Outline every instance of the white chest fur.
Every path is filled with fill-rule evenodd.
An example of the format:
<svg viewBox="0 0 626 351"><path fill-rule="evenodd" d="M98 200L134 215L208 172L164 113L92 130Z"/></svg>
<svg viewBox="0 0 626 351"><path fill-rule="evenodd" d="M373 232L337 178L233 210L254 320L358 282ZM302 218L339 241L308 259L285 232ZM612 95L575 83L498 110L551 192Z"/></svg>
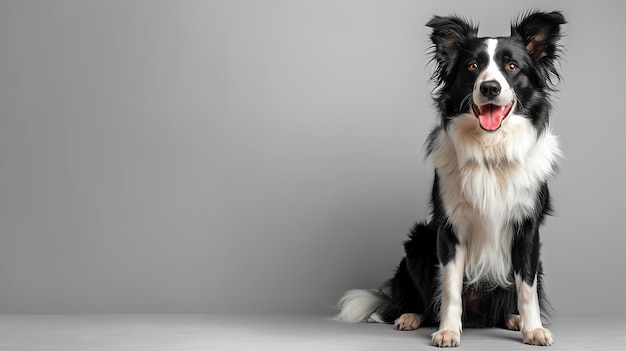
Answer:
<svg viewBox="0 0 626 351"><path fill-rule="evenodd" d="M553 174L556 161L560 154L556 137L548 130L539 136L529 119L516 115L510 115L498 132L486 132L481 130L473 115L465 114L455 118L449 126L447 132L442 129L435 138L431 155L440 181L440 192L446 213L460 240L467 250L465 274L470 284L481 281L504 286L511 285L509 273L511 265L512 224L534 214L538 188Z"/></svg>

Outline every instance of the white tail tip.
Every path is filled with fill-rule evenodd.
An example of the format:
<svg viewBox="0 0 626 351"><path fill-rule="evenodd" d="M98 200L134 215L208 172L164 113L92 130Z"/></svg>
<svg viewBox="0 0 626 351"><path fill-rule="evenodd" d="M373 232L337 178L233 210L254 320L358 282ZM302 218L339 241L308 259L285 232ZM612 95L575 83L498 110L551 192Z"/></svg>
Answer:
<svg viewBox="0 0 626 351"><path fill-rule="evenodd" d="M371 292L366 290L356 289L345 292L340 299L338 304L340 311L334 318L334 320L350 323L356 323L368 321L377 322L381 322L382 320L375 312L382 302L380 298Z"/></svg>

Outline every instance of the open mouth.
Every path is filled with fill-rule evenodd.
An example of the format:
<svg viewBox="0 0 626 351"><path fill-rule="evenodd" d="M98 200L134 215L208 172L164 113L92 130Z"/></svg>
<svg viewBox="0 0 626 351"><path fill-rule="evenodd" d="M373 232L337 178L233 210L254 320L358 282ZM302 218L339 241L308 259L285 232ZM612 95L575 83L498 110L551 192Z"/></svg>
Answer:
<svg viewBox="0 0 626 351"><path fill-rule="evenodd" d="M511 103L505 106L501 106L493 104L487 104L480 106L472 103L472 110L476 117L478 118L481 128L487 131L494 131L500 128L503 120L507 117L511 110L513 106L513 101Z"/></svg>

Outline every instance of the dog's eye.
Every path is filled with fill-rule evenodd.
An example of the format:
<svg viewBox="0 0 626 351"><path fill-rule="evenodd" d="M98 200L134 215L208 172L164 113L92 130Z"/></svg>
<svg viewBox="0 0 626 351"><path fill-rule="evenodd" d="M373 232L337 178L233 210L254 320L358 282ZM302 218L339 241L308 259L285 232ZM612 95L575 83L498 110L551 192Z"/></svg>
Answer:
<svg viewBox="0 0 626 351"><path fill-rule="evenodd" d="M516 71L518 69L518 65L514 62L510 62L506 64L506 68L507 70L513 72L511 71Z"/></svg>
<svg viewBox="0 0 626 351"><path fill-rule="evenodd" d="M471 71L476 71L478 68L478 64L476 62L472 62L468 64L468 70Z"/></svg>

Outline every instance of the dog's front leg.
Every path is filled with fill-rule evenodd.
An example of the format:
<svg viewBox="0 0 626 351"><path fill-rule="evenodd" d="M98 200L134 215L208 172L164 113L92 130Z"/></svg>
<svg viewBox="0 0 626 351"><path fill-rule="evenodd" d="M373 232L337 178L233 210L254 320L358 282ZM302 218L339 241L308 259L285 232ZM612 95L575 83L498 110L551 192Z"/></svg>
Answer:
<svg viewBox="0 0 626 351"><path fill-rule="evenodd" d="M455 347L460 345L460 334L462 330L462 314L463 308L462 297L464 276L464 272L466 257L466 249L458 243L452 231L445 233L439 233L439 257L441 265L441 297L440 320L439 330L432 335L432 342L434 346L443 347ZM444 236L448 236L448 241Z"/></svg>
<svg viewBox="0 0 626 351"><path fill-rule="evenodd" d="M513 245L512 255L513 261L513 266L518 302L518 307L521 323L521 329L524 343L534 345L547 346L553 344L553 337L549 330L544 328L542 324L539 297L538 273L540 274L539 252L540 248L539 240L538 223L529 220L516 228L517 235Z"/></svg>
<svg viewBox="0 0 626 351"><path fill-rule="evenodd" d="M532 283L529 283L518 274L515 275L518 298L518 307L520 314L523 339L524 343L533 345L548 346L553 343L553 337L549 330L544 328L542 324L537 289L537 278L535 277Z"/></svg>

